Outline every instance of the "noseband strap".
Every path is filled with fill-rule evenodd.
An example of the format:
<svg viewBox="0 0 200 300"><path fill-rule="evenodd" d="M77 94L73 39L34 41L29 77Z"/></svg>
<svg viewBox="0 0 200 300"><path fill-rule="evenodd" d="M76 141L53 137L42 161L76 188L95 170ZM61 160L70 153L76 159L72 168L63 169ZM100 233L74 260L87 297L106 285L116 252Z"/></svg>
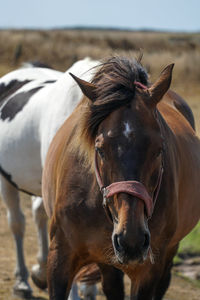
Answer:
<svg viewBox="0 0 200 300"><path fill-rule="evenodd" d="M106 196L107 198L111 197L116 194L123 193L125 193L131 195L140 199L144 202L148 218L150 218L152 214L153 209L153 205L152 198L151 198L143 184L137 181L122 181L120 182L116 182L106 187Z"/></svg>
<svg viewBox="0 0 200 300"><path fill-rule="evenodd" d="M106 214L107 215L109 220L111 221L110 215L108 207L108 198L109 198L115 195L115 194L124 193L131 195L143 201L144 203L148 219L151 218L155 205L159 192L161 184L163 171L163 167L161 167L158 178L153 198L150 196L147 190L144 185L140 182L136 181L122 181L113 183L106 187L103 184L100 174L98 166L97 155L97 151L95 151L95 173L96 177L100 190L103 195L103 204Z"/></svg>

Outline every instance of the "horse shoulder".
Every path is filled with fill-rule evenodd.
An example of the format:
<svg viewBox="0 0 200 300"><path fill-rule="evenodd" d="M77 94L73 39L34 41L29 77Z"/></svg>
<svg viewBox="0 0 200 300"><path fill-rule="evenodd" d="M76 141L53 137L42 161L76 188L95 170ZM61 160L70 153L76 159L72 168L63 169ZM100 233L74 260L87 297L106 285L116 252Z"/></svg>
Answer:
<svg viewBox="0 0 200 300"><path fill-rule="evenodd" d="M176 200L175 198L177 213L177 226L171 242L174 245L178 243L185 235L189 233L199 220L200 216L199 186L200 168L200 141L195 132L183 114L178 110L174 108L171 104L164 101L159 104L159 110L167 123L169 130L172 134L168 136L167 142L168 144L168 149L170 157L175 157L171 161L174 165L168 167L172 170L174 179L177 183L178 190Z"/></svg>
<svg viewBox="0 0 200 300"><path fill-rule="evenodd" d="M42 194L43 196L45 209L48 216L51 217L53 213L53 209L58 197L58 192L62 194L62 191L65 192L64 189L59 189L58 187L62 181L64 176L63 170L66 170L66 166L67 162L66 157L67 157L66 153L68 149L68 140L70 136L73 129L73 113L64 123L61 127L57 132L52 141L48 150L44 166L42 180ZM59 194L59 201L62 201L62 195Z"/></svg>

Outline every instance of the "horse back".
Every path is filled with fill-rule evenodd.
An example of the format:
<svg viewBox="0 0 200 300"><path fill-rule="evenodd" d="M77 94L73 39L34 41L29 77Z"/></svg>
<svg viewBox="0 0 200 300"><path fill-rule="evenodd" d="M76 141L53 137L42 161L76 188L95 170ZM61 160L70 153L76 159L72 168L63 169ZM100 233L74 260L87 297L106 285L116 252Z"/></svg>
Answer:
<svg viewBox="0 0 200 300"><path fill-rule="evenodd" d="M179 95L174 92L175 91L169 90L165 96L163 100L169 103L183 115L195 131L195 122L193 113L191 109L185 100Z"/></svg>

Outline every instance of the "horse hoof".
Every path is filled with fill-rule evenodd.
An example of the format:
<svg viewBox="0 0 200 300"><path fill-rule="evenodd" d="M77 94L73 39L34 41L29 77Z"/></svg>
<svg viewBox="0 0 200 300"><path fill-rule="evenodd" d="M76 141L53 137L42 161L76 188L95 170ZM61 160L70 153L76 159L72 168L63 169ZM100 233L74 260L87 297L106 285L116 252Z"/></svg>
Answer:
<svg viewBox="0 0 200 300"><path fill-rule="evenodd" d="M45 289L47 288L46 273L46 268L42 269L41 270L40 265L34 265L32 268L31 276L32 280L37 287L44 290Z"/></svg>
<svg viewBox="0 0 200 300"><path fill-rule="evenodd" d="M13 291L14 295L24 299L28 299L32 297L32 290L30 286L27 282L23 281L18 281L13 288Z"/></svg>

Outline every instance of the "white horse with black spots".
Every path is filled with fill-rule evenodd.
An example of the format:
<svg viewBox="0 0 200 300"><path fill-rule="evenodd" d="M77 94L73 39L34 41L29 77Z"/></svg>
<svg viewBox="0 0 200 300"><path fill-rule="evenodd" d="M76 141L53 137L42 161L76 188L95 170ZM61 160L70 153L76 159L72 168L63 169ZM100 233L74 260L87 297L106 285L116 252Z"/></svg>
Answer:
<svg viewBox="0 0 200 300"><path fill-rule="evenodd" d="M38 264L34 265L32 269L32 278L36 285L41 288L46 288L46 265L48 249L47 217L43 207L41 196L41 184L42 170L47 152L52 139L57 131L65 120L72 112L82 97L82 93L68 73L70 72L88 81L92 76L92 71L86 72L98 64L98 63L87 58L74 64L69 70L64 73L47 68L35 67L24 68L11 72L0 79L0 190L2 198L6 204L9 224L13 234L16 245L16 272L15 270L16 282L14 288L14 293L23 297L28 297L32 295L32 290L28 282L28 271L25 262L23 250L23 241L25 226L25 218L20 206L19 190L35 196L32 197L32 207L34 218L38 232L39 249L38 256ZM76 286L74 285L72 299L78 299Z"/></svg>

